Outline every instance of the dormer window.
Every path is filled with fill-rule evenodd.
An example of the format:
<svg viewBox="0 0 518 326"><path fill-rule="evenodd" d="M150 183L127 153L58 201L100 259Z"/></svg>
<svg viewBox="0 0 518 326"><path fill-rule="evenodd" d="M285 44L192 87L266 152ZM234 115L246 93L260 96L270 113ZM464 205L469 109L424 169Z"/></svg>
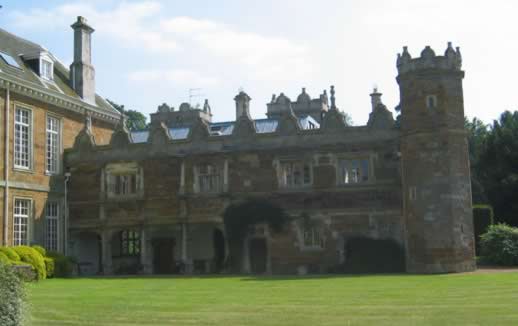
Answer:
<svg viewBox="0 0 518 326"><path fill-rule="evenodd" d="M23 54L23 58L27 65L37 74L43 79L48 81L52 81L54 76L53 77L54 67L54 62L51 56L48 52L44 51L38 51L31 53Z"/></svg>
<svg viewBox="0 0 518 326"><path fill-rule="evenodd" d="M41 58L40 61L40 76L45 79L49 80L53 80L53 62L46 59Z"/></svg>

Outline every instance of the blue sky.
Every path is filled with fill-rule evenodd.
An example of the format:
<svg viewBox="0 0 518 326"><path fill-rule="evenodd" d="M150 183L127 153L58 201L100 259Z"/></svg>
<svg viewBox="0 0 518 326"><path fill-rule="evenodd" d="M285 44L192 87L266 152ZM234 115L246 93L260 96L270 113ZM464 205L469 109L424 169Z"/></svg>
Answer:
<svg viewBox="0 0 518 326"><path fill-rule="evenodd" d="M410 0L388 1L335 0L189 1L118 1L110 0L78 1L19 1L0 0L0 27L44 46L68 66L72 59L72 31L70 27L78 15L85 16L96 30L93 36L93 61L96 71L97 92L129 108L148 113L154 112L159 104L165 102L177 108L181 102L189 101L189 88L201 88L201 96L192 98L193 104L208 97L216 121L233 120L235 113L234 97L241 87L252 97L252 116L262 118L272 94L283 92L294 100L304 86L312 97L316 97L331 85L335 85L339 109L351 114L355 124L364 124L370 112L370 92L375 84L384 95L382 99L390 110L398 104L399 93L396 81L395 59L402 46L408 45L411 54L417 57L426 44L432 46L438 54L443 54L448 40L461 48L466 76L464 84L466 114L471 117L476 116L489 123L504 110L514 110L518 101L514 77L518 69L518 22L514 17L518 11L518 2L501 0L485 1L467 0L445 1L422 1Z"/></svg>

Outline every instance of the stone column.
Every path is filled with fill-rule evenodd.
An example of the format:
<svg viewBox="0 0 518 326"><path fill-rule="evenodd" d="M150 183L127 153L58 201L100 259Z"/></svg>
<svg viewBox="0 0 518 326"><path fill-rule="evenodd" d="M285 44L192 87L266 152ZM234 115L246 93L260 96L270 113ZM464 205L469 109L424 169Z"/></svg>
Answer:
<svg viewBox="0 0 518 326"><path fill-rule="evenodd" d="M185 266L185 273L187 274L191 274L192 272L192 262L190 258L188 256L188 236L187 223L183 223L182 226L182 235L181 240L182 238L181 255L181 259Z"/></svg>
<svg viewBox="0 0 518 326"><path fill-rule="evenodd" d="M149 230L145 229L147 228L142 228L140 234L140 246L141 244L140 253L140 262L142 266L142 273L145 274L152 274L152 263L150 260L150 254L149 256L150 247Z"/></svg>
<svg viewBox="0 0 518 326"><path fill-rule="evenodd" d="M223 192L228 192L228 188L229 172L229 166L228 159L225 159L224 163L223 178Z"/></svg>
<svg viewBox="0 0 518 326"><path fill-rule="evenodd" d="M179 193L182 194L186 193L185 192L185 163L183 160L181 163L181 169L180 186Z"/></svg>
<svg viewBox="0 0 518 326"><path fill-rule="evenodd" d="M243 247L243 272L248 274L251 273L251 264L249 254L249 245L250 237L247 236L244 240Z"/></svg>
<svg viewBox="0 0 518 326"><path fill-rule="evenodd" d="M103 271L104 275L110 275L113 273L112 266L112 254L111 247L112 231L108 230L104 230L101 234L102 257L102 259Z"/></svg>

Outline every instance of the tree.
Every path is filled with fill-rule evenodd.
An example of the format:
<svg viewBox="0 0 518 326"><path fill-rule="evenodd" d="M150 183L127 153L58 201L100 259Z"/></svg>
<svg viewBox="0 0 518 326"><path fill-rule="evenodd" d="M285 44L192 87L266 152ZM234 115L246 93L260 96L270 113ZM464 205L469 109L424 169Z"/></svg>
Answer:
<svg viewBox="0 0 518 326"><path fill-rule="evenodd" d="M147 127L147 119L145 115L138 111L134 110L125 110L124 106L116 103L108 99L106 100L117 110L121 113L125 114L127 118L126 123L126 127L130 130L134 131L145 130Z"/></svg>
<svg viewBox="0 0 518 326"><path fill-rule="evenodd" d="M488 126L480 120L474 117L472 121L469 121L466 116L465 121L465 127L468 133L467 137L468 139L469 153L471 172L472 196L474 204L488 204L488 199L480 179L479 166L480 156L484 149L485 142L488 134Z"/></svg>
<svg viewBox="0 0 518 326"><path fill-rule="evenodd" d="M495 218L497 222L504 222L513 225L518 225L518 115L518 111L512 112L507 111L501 114L500 119L494 121L483 142L481 149L479 158L475 160L475 172L479 179L495 212Z"/></svg>

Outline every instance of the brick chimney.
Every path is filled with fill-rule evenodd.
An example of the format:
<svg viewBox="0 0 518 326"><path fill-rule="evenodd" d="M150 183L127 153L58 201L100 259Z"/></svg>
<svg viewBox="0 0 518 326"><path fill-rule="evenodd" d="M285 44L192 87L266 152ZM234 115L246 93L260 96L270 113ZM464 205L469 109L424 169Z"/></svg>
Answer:
<svg viewBox="0 0 518 326"><path fill-rule="evenodd" d="M70 78L72 85L72 87L81 98L88 103L95 104L95 70L91 63L91 35L95 30L87 24L87 21L84 17L78 16L76 22L71 26L74 31L74 60L70 67Z"/></svg>

